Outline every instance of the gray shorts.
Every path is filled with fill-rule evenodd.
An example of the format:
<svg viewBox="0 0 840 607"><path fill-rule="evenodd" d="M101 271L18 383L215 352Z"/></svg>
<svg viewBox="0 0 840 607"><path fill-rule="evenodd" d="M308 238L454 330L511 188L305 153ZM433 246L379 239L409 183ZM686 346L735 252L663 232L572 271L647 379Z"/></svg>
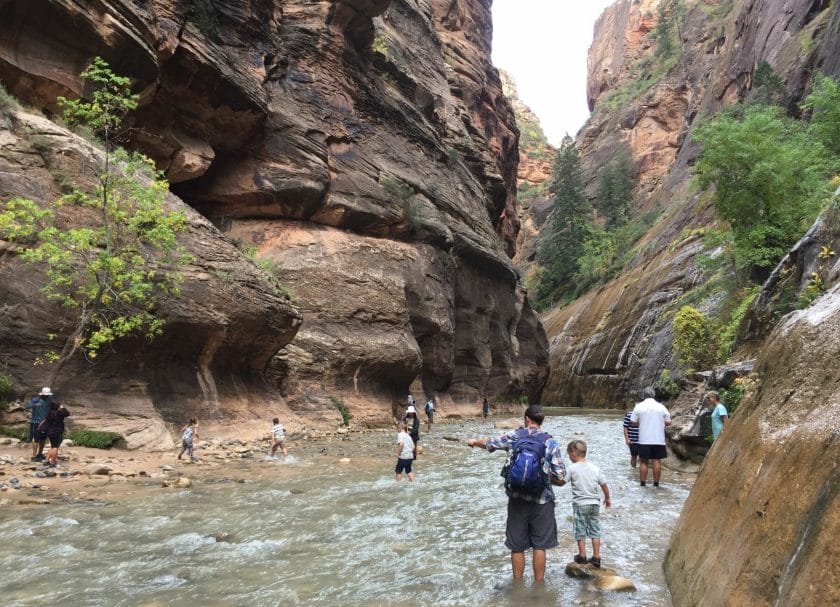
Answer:
<svg viewBox="0 0 840 607"><path fill-rule="evenodd" d="M601 538L601 533L599 519L600 504L573 504L574 531L576 540L588 538Z"/></svg>
<svg viewBox="0 0 840 607"><path fill-rule="evenodd" d="M554 502L539 504L511 497L508 502L508 514L506 528L506 547L513 552L523 552L529 548L545 550L558 546L556 521L554 511Z"/></svg>

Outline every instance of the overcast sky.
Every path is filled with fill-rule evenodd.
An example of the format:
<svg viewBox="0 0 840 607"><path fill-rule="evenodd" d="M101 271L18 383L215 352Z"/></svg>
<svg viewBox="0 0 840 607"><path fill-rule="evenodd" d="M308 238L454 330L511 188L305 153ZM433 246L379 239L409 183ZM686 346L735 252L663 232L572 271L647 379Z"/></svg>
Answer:
<svg viewBox="0 0 840 607"><path fill-rule="evenodd" d="M519 96L538 116L550 143L557 146L566 132L573 136L589 116L586 100L586 55L592 41L594 23L603 10L616 0L493 0L493 60L495 65L511 74L517 85Z"/></svg>

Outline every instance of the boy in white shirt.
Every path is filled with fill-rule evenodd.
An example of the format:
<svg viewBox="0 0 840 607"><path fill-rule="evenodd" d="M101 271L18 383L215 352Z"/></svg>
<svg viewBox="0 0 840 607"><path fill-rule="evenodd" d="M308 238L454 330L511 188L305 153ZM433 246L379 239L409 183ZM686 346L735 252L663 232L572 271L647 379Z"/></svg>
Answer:
<svg viewBox="0 0 840 607"><path fill-rule="evenodd" d="M601 534L599 519L600 501L599 486L604 495L606 508L611 507L609 488L603 475L598 467L586 461L587 445L583 440L575 440L568 444L567 451L572 464L567 470L565 479L571 486L575 536L578 546L578 553L574 558L575 562L581 564L589 563L598 568L601 566L600 549L600 538ZM586 553L586 538L591 538L593 556L587 560Z"/></svg>
<svg viewBox="0 0 840 607"><path fill-rule="evenodd" d="M396 479L397 483L401 480L403 472L406 472L410 482L414 482L415 477L412 471L412 466L414 459L415 444L412 438L406 431L407 427L405 422L400 422L398 426L399 431L397 437L397 442L398 446L397 451L398 459L395 469Z"/></svg>
<svg viewBox="0 0 840 607"><path fill-rule="evenodd" d="M272 421L273 425L271 438L273 442L271 450L271 455L273 458L278 448L282 450L284 457L288 455L288 452L285 446L285 428L280 422L279 418L274 418Z"/></svg>

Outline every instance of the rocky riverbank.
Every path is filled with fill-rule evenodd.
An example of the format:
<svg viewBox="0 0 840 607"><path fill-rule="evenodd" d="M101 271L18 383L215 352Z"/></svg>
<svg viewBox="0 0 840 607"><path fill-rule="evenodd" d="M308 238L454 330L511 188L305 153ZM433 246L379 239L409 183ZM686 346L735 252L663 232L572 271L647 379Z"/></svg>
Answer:
<svg viewBox="0 0 840 607"><path fill-rule="evenodd" d="M292 433L286 443L289 453L288 458L270 458L269 429L264 422L238 422L234 423L210 423L199 426L200 439L195 444L196 462L176 458L181 448L162 451L144 451L113 448L105 450L77 446L66 440L60 450L58 467L52 468L31 460L31 444L7 437L0 437L0 506L45 505L56 502L116 500L152 491L191 487L195 483L229 480L247 482L271 476L283 479L305 474L308 467L352 465L357 468L388 467L393 451L394 427L322 429ZM435 423L432 431L437 434L445 433L446 423ZM506 418L495 421L497 430L510 425L511 421ZM459 415L450 421L462 420Z"/></svg>

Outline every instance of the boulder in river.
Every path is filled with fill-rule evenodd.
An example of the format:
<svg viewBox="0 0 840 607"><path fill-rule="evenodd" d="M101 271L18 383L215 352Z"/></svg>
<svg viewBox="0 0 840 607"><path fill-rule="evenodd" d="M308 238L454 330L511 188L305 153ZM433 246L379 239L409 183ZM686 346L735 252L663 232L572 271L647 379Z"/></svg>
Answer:
<svg viewBox="0 0 840 607"><path fill-rule="evenodd" d="M565 574L573 578L584 579L591 579L595 588L599 590L610 591L635 591L636 588L632 581L617 574L614 570L606 568L597 568L589 564L581 564L573 562L569 562L565 568Z"/></svg>

